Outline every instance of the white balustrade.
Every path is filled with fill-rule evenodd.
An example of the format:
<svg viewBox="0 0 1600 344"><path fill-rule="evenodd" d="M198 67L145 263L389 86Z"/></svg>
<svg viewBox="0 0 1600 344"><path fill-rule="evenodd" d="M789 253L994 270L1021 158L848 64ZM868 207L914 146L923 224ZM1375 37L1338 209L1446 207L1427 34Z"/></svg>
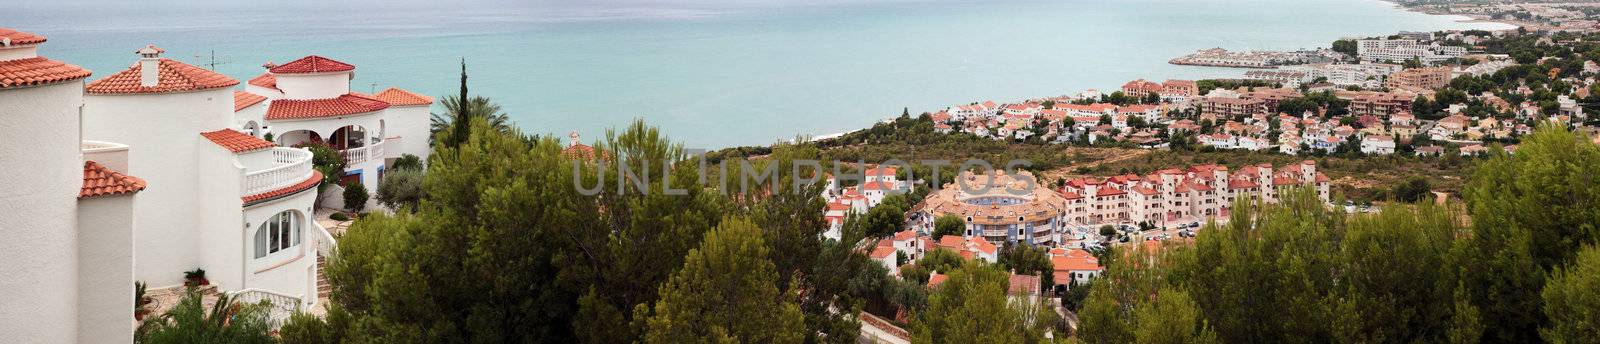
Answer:
<svg viewBox="0 0 1600 344"><path fill-rule="evenodd" d="M299 311L304 302L302 296L293 296L256 288L251 288L228 293L238 304L255 304L265 300L271 304L268 313L269 326L274 329L281 327L293 313Z"/></svg>
<svg viewBox="0 0 1600 344"><path fill-rule="evenodd" d="M353 148L340 151L347 165L355 164L365 162L372 159L380 159L384 157L384 145L382 141L372 144L365 147Z"/></svg>
<svg viewBox="0 0 1600 344"><path fill-rule="evenodd" d="M254 195L272 191L295 185L308 179L312 174L312 153L308 150L299 148L275 147L271 149L273 167L256 171L247 171L242 181L243 195Z"/></svg>

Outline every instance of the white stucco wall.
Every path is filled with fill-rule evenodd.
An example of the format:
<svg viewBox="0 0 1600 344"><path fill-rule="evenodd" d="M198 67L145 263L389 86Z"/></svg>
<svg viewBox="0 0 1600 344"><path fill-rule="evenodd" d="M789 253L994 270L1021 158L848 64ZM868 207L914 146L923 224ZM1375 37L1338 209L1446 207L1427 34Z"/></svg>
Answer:
<svg viewBox="0 0 1600 344"><path fill-rule="evenodd" d="M284 98L284 93L277 89L263 87L247 84L245 86L245 91L251 93L268 97L269 100Z"/></svg>
<svg viewBox="0 0 1600 344"><path fill-rule="evenodd" d="M199 266L205 267L208 280L223 290L231 291L243 289L244 261L237 258L242 247L238 242L238 233L244 226L241 195L239 190L244 169L233 153L208 141L197 142L202 146L197 149L195 158L198 162L199 178L194 182L202 192L197 193L198 206L194 211L199 231L193 234L198 245L196 252Z"/></svg>
<svg viewBox="0 0 1600 344"><path fill-rule="evenodd" d="M88 95L84 97L84 138L115 142L132 146L129 157L130 174L144 178L148 185L135 205L135 220L140 226L135 236L135 278L146 282L153 288L181 285L184 271L200 268L213 269L203 265L199 253L201 247L200 232L208 229L201 226L199 194L204 193L231 193L237 198L238 183L223 189L200 188L198 147L216 147L199 133L233 127L233 97L231 89L222 88L195 92L134 95Z"/></svg>
<svg viewBox="0 0 1600 344"><path fill-rule="evenodd" d="M78 316L78 334L77 339L79 343L131 343L134 327L132 322L134 302L133 271L134 252L133 239L135 228L133 221L133 208L137 198L136 194L85 199L78 202L79 263Z"/></svg>
<svg viewBox="0 0 1600 344"><path fill-rule="evenodd" d="M79 159L79 106L82 102L82 81L75 81L51 85L0 90L0 163L0 215L0 230L7 238L0 241L0 288L6 295L0 298L0 333L6 334L4 341L19 343L68 343L76 340L78 273L76 215L78 194L82 184L82 163Z"/></svg>
<svg viewBox="0 0 1600 344"><path fill-rule="evenodd" d="M390 158L398 158L405 154L416 155L425 161L430 152L429 142L430 116L428 105L413 105L411 106L393 106L385 110L386 140L390 146L386 147L386 155Z"/></svg>
<svg viewBox="0 0 1600 344"><path fill-rule="evenodd" d="M270 290L289 295L315 297L314 274L307 274L315 268L316 257L315 238L319 235L312 224L314 203L318 193L313 189L280 199L254 205L244 209L244 220L251 226L237 233L241 249L233 259L245 262L243 278L245 287ZM261 259L255 259L253 255L254 236L264 222L276 214L291 210L297 212L301 238L300 244L283 251L272 253Z"/></svg>
<svg viewBox="0 0 1600 344"><path fill-rule="evenodd" d="M349 83L352 72L337 72L335 73L293 74L276 74L277 87L282 90L286 99L325 99L334 98L350 92Z"/></svg>
<svg viewBox="0 0 1600 344"><path fill-rule="evenodd" d="M260 129L267 125L264 119L268 101L261 102L236 111L234 115L235 128L242 132L260 137L266 133ZM253 122L257 128L254 133L248 128L248 124Z"/></svg>

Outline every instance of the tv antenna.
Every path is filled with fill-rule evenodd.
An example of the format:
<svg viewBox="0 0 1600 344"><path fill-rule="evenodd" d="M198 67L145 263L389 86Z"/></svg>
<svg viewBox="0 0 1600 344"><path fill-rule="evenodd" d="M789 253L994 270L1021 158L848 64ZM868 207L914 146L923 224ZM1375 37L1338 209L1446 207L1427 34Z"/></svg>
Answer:
<svg viewBox="0 0 1600 344"><path fill-rule="evenodd" d="M193 57L197 59L204 59L209 61L201 64L205 66L210 70L216 71L216 66L233 62L229 60L218 60L215 53L215 50L209 50L209 56L205 55L194 55Z"/></svg>

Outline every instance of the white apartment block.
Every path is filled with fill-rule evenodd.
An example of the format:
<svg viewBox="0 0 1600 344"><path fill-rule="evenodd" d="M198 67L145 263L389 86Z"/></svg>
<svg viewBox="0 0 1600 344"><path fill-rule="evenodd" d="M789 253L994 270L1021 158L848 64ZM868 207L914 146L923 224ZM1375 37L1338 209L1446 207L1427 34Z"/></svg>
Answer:
<svg viewBox="0 0 1600 344"><path fill-rule="evenodd" d="M1436 43L1426 45L1417 40L1411 39L1366 39L1357 41L1358 56L1362 62L1386 62L1401 63L1415 58L1426 64L1436 64L1454 58L1458 58L1466 54L1466 48L1453 46L1441 46Z"/></svg>

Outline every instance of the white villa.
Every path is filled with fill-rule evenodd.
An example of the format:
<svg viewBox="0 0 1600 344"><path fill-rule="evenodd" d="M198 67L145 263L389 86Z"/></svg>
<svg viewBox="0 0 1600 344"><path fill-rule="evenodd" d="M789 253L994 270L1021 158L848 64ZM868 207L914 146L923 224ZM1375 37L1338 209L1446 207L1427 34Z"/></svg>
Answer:
<svg viewBox="0 0 1600 344"><path fill-rule="evenodd" d="M19 335L10 339L28 343L131 343L134 281L143 281L153 289L182 287L185 271L203 269L209 282L224 292L309 307L318 301L318 261L334 243L332 235L313 220L322 175L312 167L312 152L294 145L321 141L340 151L347 162L341 184L362 183L374 191L387 163L405 154L427 157L430 98L395 88L370 96L348 90L355 66L314 55L270 68L239 92L237 79L160 56L163 51L152 44L136 51L138 58L130 67L89 82L88 70L35 55L45 37L0 27L0 114L8 119L0 131L0 166L8 178L0 178L0 210L14 215L0 221L0 228L21 231L0 244L0 286L18 292L0 303L0 333ZM342 208L337 196L322 205ZM337 195L338 186L330 186L327 193Z"/></svg>

